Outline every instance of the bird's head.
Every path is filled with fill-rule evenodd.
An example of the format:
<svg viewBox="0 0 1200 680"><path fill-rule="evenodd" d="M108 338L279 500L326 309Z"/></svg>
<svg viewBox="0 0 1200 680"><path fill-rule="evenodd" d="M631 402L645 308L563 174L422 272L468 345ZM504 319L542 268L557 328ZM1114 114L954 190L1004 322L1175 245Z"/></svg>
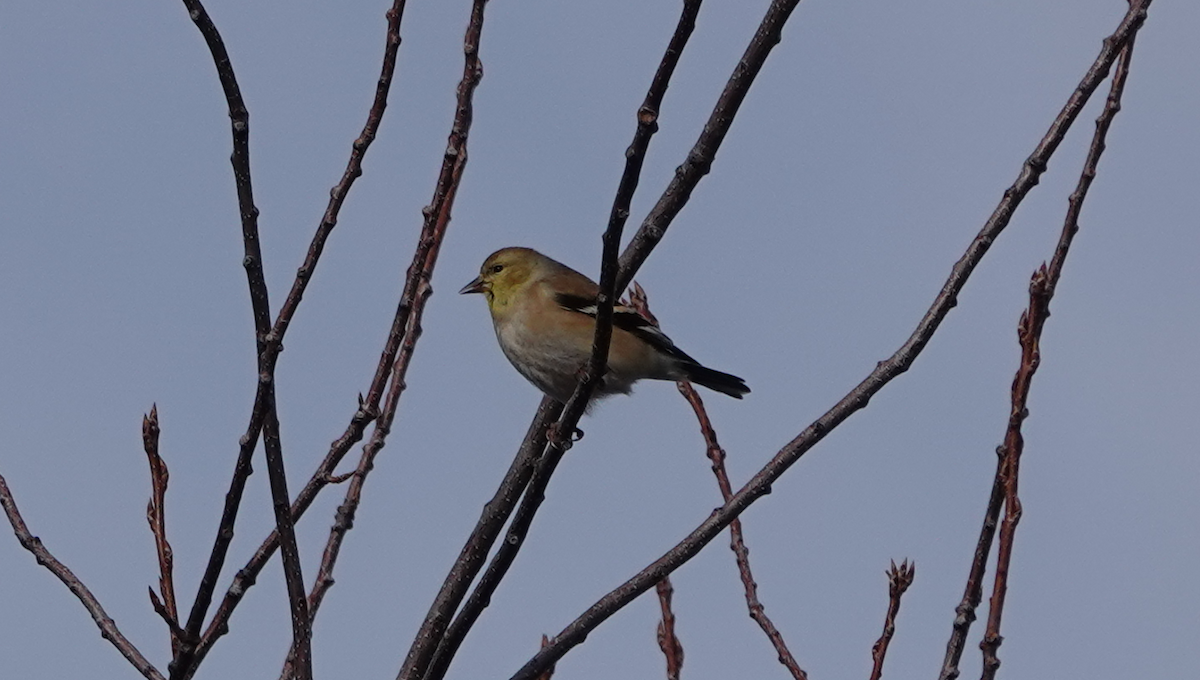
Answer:
<svg viewBox="0 0 1200 680"><path fill-rule="evenodd" d="M517 293L534 280L539 266L545 258L534 250L517 247L500 249L488 257L481 267L479 276L460 290L460 294L481 293L485 296L493 312L510 304Z"/></svg>

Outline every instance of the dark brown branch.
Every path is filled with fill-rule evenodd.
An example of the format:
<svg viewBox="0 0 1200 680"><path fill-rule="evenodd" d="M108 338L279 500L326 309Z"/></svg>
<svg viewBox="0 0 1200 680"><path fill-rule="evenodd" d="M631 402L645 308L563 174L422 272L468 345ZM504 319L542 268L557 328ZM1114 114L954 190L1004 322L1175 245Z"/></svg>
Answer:
<svg viewBox="0 0 1200 680"><path fill-rule="evenodd" d="M673 588L668 576L656 585L656 591L658 596L662 618L657 628L657 641L666 661L666 670L667 680L679 680L684 658L684 651L682 645L675 632L675 617L671 608L673 593ZM547 646L549 640L544 640L543 647Z"/></svg>
<svg viewBox="0 0 1200 680"><path fill-rule="evenodd" d="M873 644L872 651L873 668L869 680L879 680L882 676L882 671L888 647L895 631L895 620L899 610L902 595L912 583L915 576L915 564L904 560L898 568L893 560L887 573L889 585L889 604L881 637Z"/></svg>
<svg viewBox="0 0 1200 680"><path fill-rule="evenodd" d="M547 434L562 411L562 403L544 396L515 458L493 497L484 507L480 518L452 567L427 616L436 616L440 619L426 631L433 643L438 645L430 665L430 673L444 672L453 656L446 653L450 646L460 644L470 626L459 623L466 612L481 611L489 602L483 601L479 607L470 601L448 629L444 628L472 582L484 565L487 555L528 485L538 460L546 446ZM446 631L440 643L432 637L438 626ZM553 664L546 671L552 673Z"/></svg>
<svg viewBox="0 0 1200 680"><path fill-rule="evenodd" d="M398 676L405 680L441 680L456 652L514 559L542 500L545 486L570 442L577 424L606 365L611 333L613 303L616 296L620 240L649 144L658 127L657 118L673 72L693 30L702 0L686 0L675 30L638 113L634 138L625 153L626 162L604 235L595 338L591 357L574 395L562 409L552 441L542 456L534 473L528 451L541 454L542 448L531 449L534 438L542 438L550 421L544 418L552 400L544 399L525 440L496 497L512 497L512 503L500 508L490 503L459 558L467 562L462 569L457 561L430 609ZM490 549L516 500L505 485L523 479L529 485L505 541L490 564L486 573L452 624L447 626ZM502 516L499 524L492 520Z"/></svg>
<svg viewBox="0 0 1200 680"><path fill-rule="evenodd" d="M37 537L30 532L18 508L4 477L0 475L0 503L20 544L34 556L38 564L44 566L62 582L81 602L100 630L102 637L107 640L148 680L164 680L163 676L120 631L93 594L74 574L71 570L53 556Z"/></svg>
<svg viewBox="0 0 1200 680"><path fill-rule="evenodd" d="M432 293L430 282L444 236L450 222L453 205L468 158L467 143L473 116L473 94L484 74L478 54L483 25L486 0L475 0L464 40L464 71L457 90L457 106L441 170L431 203L422 210L425 218L421 238L407 276L404 298L411 311L406 316L408 323L398 357L393 366L389 392L371 439L365 447L358 467L339 509L324 552L321 567L310 598L314 615L333 581L332 574L344 537L352 526L366 476L373 467L375 457L383 447L391 428L401 395L406 387L405 376L421 332L421 320L425 306ZM283 674L289 676L290 655Z"/></svg>
<svg viewBox="0 0 1200 680"><path fill-rule="evenodd" d="M999 458L987 509L962 599L957 607L951 635L939 680L954 680L960 673L958 667L970 627L976 617L975 612L982 598L983 579L989 554L1006 496L1008 468L1006 445L997 448ZM1069 199L1068 212L1047 276L1056 285L1071 240L1078 229L1078 219L1083 200L1096 173L1096 166L1105 146L1105 138L1112 120L1120 109L1120 99L1128 72L1128 62L1134 40L1132 34L1123 48L1104 109L1096 122L1096 131L1077 187ZM1140 6L1143 13L1147 3Z"/></svg>
<svg viewBox="0 0 1200 680"><path fill-rule="evenodd" d="M976 617L975 612L982 599L982 590L986 566L997 527L1004 498L1003 472L1004 468L1004 447L997 447L999 458L986 512L962 599L955 610L955 617L939 680L953 680L959 676L958 664L964 649L969 630Z"/></svg>
<svg viewBox="0 0 1200 680"><path fill-rule="evenodd" d="M663 237L668 227L686 204L698 183L709 172L718 150L728 132L745 97L774 47L782 40L782 28L801 0L774 0L746 50L726 84L700 135L683 164L677 168L674 177L621 256L617 290L624 290L653 249Z"/></svg>
<svg viewBox="0 0 1200 680"><path fill-rule="evenodd" d="M1030 303L1020 322L1018 333L1022 350L1021 363L1012 385L1012 402L1004 444L1000 476L1003 480L1005 516L1001 524L994 589L989 605L988 626L980 646L983 653L983 680L992 680L1001 664L996 653L1002 641L1000 630L1016 528L1022 516L1022 508L1018 493L1019 465L1024 443L1021 427L1028 415L1027 400L1033 378L1040 363L1040 338L1050 314L1049 308L1073 239L1079 228L1078 221L1082 206L1096 173L1098 162L1105 148L1105 139L1113 118L1120 109L1120 101L1126 81L1135 38L1132 34L1123 47L1104 108L1096 122L1096 129L1076 188L1069 198L1067 213L1058 243L1048 268L1045 264L1033 274L1030 286ZM1141 8L1150 3L1146 0Z"/></svg>
<svg viewBox="0 0 1200 680"><path fill-rule="evenodd" d="M365 124L359 136L353 141L351 153L342 177L331 190L328 204L302 264L298 270L290 291L279 311L270 337L277 355L281 349L279 345L294 315L319 260L326 242L336 225L341 208L355 180L362 175L362 163L366 153L376 136L384 114L394 74L398 52L402 40L399 30L407 0L394 0L392 7L386 12L387 26L385 47L380 75L377 81L376 92Z"/></svg>
<svg viewBox="0 0 1200 680"><path fill-rule="evenodd" d="M300 680L311 678L310 644L311 628L291 514L282 451L278 434L278 420L275 412L274 365L280 342L271 338L272 322L262 260L257 220L259 210L254 206L249 156L249 116L228 55L219 32L199 0L182 0L208 45L228 104L233 140L232 162L240 212L244 249L243 265L247 275L256 334L258 381L250 428L242 437L239 455L212 552L187 622L186 635L171 665L171 674L176 677L186 676L191 672L200 631L231 541L245 482L252 470L250 461L258 431L261 426L278 533L282 536L282 557L291 610L294 643L299 650Z"/></svg>
<svg viewBox="0 0 1200 680"><path fill-rule="evenodd" d="M233 137L233 152L231 158L237 192L245 252L243 262L250 288L260 370L252 422L257 421L260 425L250 427L241 439L238 457L211 554L186 624L186 636L171 665L171 677L187 676L194 657L195 645L232 538L237 515L247 478L252 473L251 458L266 411L267 395L273 390L269 372L263 372L262 360L271 323L265 280L263 275L257 225L258 210L254 205L250 175L248 112L243 101L229 57L220 34L199 0L183 0L191 18L200 31L211 53L228 105Z"/></svg>
<svg viewBox="0 0 1200 680"><path fill-rule="evenodd" d="M332 190L329 204L287 298L281 308L265 349L268 368L273 371L285 334L328 238L335 225L342 205L355 179L361 175L362 159L375 137L385 109L401 40L399 32L406 0L396 0L387 14L386 42L381 71L373 103L362 131L353 144L351 155L342 178ZM297 497L291 508L292 522L297 521L332 477L332 472L345 455L362 437L366 427L378 416L380 403L403 333L410 307L401 304L367 396L362 398L344 434L332 444L329 453ZM235 578L199 643L194 664L199 662L219 637L227 632L228 620L247 589L253 586L258 575L278 546L278 531L273 531ZM256 396L256 402L244 442L252 451L265 414Z"/></svg>
<svg viewBox="0 0 1200 680"><path fill-rule="evenodd" d="M731 548L734 553L750 616L761 628L777 652L777 659L784 665L795 680L807 680L807 675L799 666L786 644L781 634L767 615L757 595L757 584L754 579L749 562L749 551L745 543L740 519L736 519L730 524ZM682 381L677 383L677 388L693 409L706 445L706 451L724 503L732 497L732 489L725 464L726 453L720 445L713 425L699 394L690 383ZM652 323L657 325L657 319L649 309L648 298L641 286L634 281L630 301L631 306Z"/></svg>
<svg viewBox="0 0 1200 680"><path fill-rule="evenodd" d="M160 615L168 625L173 653L177 650L182 639L173 580L173 551L167 538L165 516L165 496L169 480L168 468L158 452L160 430L156 405L152 405L150 413L143 418L142 431L144 450L147 456L151 475L152 495L147 507L146 517L155 541L156 552L159 564L159 591L161 598L154 607L157 612L161 606ZM152 604L156 593L151 589Z"/></svg>
<svg viewBox="0 0 1200 680"><path fill-rule="evenodd" d="M267 406L267 416L263 424L263 439L277 532L281 537L280 550L292 621L295 677L299 680L312 680L311 642L312 632L312 623L290 508L290 496L288 492L274 398L272 393Z"/></svg>
<svg viewBox="0 0 1200 680"><path fill-rule="evenodd" d="M1033 153L1024 163L1017 180L1005 193L1000 203L953 269L939 294L907 341L834 406L784 447L744 486L723 506L715 511L688 536L657 560L597 602L570 624L513 676L513 680L530 680L585 639L588 633L668 574L693 557L746 508L770 491L772 483L829 432L867 404L872 396L910 367L956 302L957 295L994 240L1007 225L1014 211L1044 171L1049 159L1091 94L1107 74L1119 51L1144 21L1146 1L1139 6L1132 7L1113 34L1105 40L1100 53Z"/></svg>
<svg viewBox="0 0 1200 680"><path fill-rule="evenodd" d="M177 641L184 637L184 631L179 627L177 619L168 610L152 587L148 587L148 594L152 605L152 609L159 615L167 626L172 640L173 650Z"/></svg>

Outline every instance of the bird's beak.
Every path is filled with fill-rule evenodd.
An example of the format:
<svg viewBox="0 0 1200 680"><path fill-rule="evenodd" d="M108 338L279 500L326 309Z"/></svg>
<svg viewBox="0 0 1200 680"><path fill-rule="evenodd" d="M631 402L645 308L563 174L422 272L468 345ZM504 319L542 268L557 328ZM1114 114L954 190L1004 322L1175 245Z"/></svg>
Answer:
<svg viewBox="0 0 1200 680"><path fill-rule="evenodd" d="M487 289L487 287L481 276L473 280L459 291L459 294L473 294L484 293Z"/></svg>

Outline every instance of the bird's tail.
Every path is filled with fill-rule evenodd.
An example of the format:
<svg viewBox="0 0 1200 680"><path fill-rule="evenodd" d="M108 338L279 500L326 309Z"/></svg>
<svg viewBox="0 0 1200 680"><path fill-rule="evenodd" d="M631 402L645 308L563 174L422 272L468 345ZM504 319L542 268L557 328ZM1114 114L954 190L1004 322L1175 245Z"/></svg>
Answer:
<svg viewBox="0 0 1200 680"><path fill-rule="evenodd" d="M688 381L698 384L717 392L739 399L751 391L742 378L705 367L697 363L691 362L684 362L682 367Z"/></svg>

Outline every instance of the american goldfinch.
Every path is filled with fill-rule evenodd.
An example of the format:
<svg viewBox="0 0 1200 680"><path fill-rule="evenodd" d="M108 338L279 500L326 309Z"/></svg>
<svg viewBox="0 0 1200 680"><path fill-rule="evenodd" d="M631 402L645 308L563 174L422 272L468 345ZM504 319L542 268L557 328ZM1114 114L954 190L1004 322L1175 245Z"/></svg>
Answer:
<svg viewBox="0 0 1200 680"><path fill-rule="evenodd" d="M532 249L515 247L498 250L484 261L479 276L461 290L460 294L481 293L486 298L501 349L519 373L550 397L565 403L576 388L580 372L590 358L594 337L598 286L586 276ZM682 351L654 325L631 308L617 304L615 310L607 371L595 392L596 397L630 392L633 383L640 379L687 380L739 399L750 390L741 378L705 367Z"/></svg>

